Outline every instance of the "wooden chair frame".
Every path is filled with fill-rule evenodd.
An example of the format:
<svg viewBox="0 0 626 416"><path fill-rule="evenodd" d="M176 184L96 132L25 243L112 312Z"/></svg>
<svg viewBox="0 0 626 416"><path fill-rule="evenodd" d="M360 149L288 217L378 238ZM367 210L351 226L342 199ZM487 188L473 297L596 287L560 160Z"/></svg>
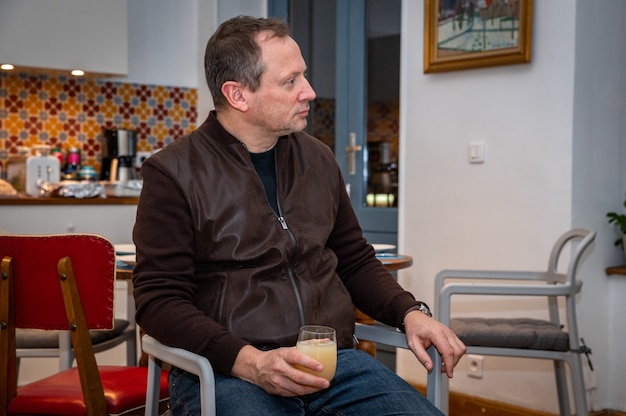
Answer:
<svg viewBox="0 0 626 416"><path fill-rule="evenodd" d="M88 328L70 259L69 257L62 257L58 263L58 275L65 305L82 388L87 409L87 415L107 415L107 406L95 356L90 337ZM4 257L1 266L2 277L0 293L1 299L0 323L3 335L0 339L0 355L2 367L8 373L8 377L0 377L0 391L8 393L0 395L0 416L6 416L9 402L17 395L17 364L15 342L15 334L16 328L14 312L10 310L14 303L13 259L9 257Z"/></svg>
<svg viewBox="0 0 626 416"><path fill-rule="evenodd" d="M1 276L0 285L0 416L28 410L18 410L19 406L31 407L33 394L48 403L47 397L61 398L54 405L56 411L63 412L64 399L51 392L60 385L69 387L72 398L82 396L87 416L105 416L111 411L124 414L137 414L138 406L142 411L145 404L144 388L148 373L147 369L134 366L98 366L93 345L91 341L90 329L106 329L112 325L115 284L115 254L112 244L102 237L94 235L70 235L64 236L49 236L53 238L66 238L70 240L57 248L58 253L88 242L83 250L90 255L94 250L101 266L96 269L105 271L97 275L100 279L80 282L80 290L70 256L57 256L57 251L47 257L44 264L51 265L58 258L56 271L60 292L51 297L54 306L50 309L43 307L31 311L21 307L23 313L18 318L16 313L17 263L8 253L16 250L15 255L27 264L28 260L17 255L23 249L16 249L11 240L3 240L4 253L0 265ZM77 366L54 375L18 388L17 381L16 327L24 327L44 329L69 329ZM39 291L39 296L47 297L55 282L50 279L49 265L39 269L20 268L20 276L31 276L33 270L42 270L45 291ZM167 377L161 377L157 382L157 399L163 404L167 397ZM81 276L96 257L77 256L76 264L81 263ZM41 244L53 244L44 236L25 236L41 242L36 246L41 250ZM81 291L86 295L90 306L86 316ZM21 291L28 287L25 279L18 285ZM55 310L48 316L41 311ZM98 295L104 287L107 293L102 293L103 299ZM38 401L36 406L49 406ZM61 312L61 297L65 312ZM109 280L102 279L108 272ZM24 236L10 236L8 238L19 238ZM129 386L139 386L135 390ZM118 384L126 382L126 386Z"/></svg>

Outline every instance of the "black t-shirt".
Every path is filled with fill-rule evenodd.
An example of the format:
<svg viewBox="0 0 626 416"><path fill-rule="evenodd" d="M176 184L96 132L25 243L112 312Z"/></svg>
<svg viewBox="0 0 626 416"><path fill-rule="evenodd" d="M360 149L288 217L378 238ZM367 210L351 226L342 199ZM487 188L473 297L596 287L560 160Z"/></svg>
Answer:
<svg viewBox="0 0 626 416"><path fill-rule="evenodd" d="M281 215L279 213L277 201L277 189L275 163L275 147L270 150L262 153L250 153L251 159L257 173L262 181L265 188L266 196L269 203L277 215Z"/></svg>

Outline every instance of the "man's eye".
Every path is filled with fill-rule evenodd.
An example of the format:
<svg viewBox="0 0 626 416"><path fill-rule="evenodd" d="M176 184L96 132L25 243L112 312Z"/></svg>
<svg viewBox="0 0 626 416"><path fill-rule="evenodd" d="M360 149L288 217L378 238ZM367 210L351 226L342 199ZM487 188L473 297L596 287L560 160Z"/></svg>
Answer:
<svg viewBox="0 0 626 416"><path fill-rule="evenodd" d="M294 85L296 81L294 77L293 79L289 79L286 83L288 85Z"/></svg>

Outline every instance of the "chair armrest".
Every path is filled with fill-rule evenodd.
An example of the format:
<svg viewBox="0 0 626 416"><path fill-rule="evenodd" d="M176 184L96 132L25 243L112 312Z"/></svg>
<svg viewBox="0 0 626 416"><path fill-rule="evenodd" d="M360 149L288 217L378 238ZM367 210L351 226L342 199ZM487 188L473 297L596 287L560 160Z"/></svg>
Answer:
<svg viewBox="0 0 626 416"><path fill-rule="evenodd" d="M149 335L144 335L142 339L142 347L144 352L162 361L201 377L214 378L213 370L208 360L204 357L184 349L164 345Z"/></svg>
<svg viewBox="0 0 626 416"><path fill-rule="evenodd" d="M528 271L498 270L475 270L447 269L439 272L435 278L435 296L439 295L443 287L448 279L463 280L491 280L514 281L546 281L546 272Z"/></svg>
<svg viewBox="0 0 626 416"><path fill-rule="evenodd" d="M579 291L582 286L582 282L578 281L574 289L568 285L534 284L487 284L475 283L471 284L455 283L446 284L436 292L436 301L435 310L437 319L444 324L450 326L451 295L492 295L515 296L541 296L545 297L570 295Z"/></svg>
<svg viewBox="0 0 626 416"><path fill-rule="evenodd" d="M447 279L445 278L466 279L489 279L512 280L541 280L545 279L545 271L524 271L502 270L474 270L452 269L447 269L439 272L436 277L436 280Z"/></svg>
<svg viewBox="0 0 626 416"><path fill-rule="evenodd" d="M362 339L395 347L408 349L408 347L405 334L393 327L378 323L371 325L359 323L355 323L355 336Z"/></svg>
<svg viewBox="0 0 626 416"><path fill-rule="evenodd" d="M362 339L395 347L400 348L408 349L406 335L396 328L379 323L372 325L357 323L355 325L355 336ZM440 370L442 365L442 359L435 347L431 345L427 350L427 352L433 364L433 370L428 372L427 381L427 399L437 407L442 410L447 409L447 403L442 403L442 388L447 388L447 383L442 386L442 374Z"/></svg>
<svg viewBox="0 0 626 416"><path fill-rule="evenodd" d="M439 272L435 278L435 294L439 295L447 279L464 280L492 280L515 281L544 281L546 278L546 272L528 271L516 271L494 270L471 270L447 269Z"/></svg>
<svg viewBox="0 0 626 416"><path fill-rule="evenodd" d="M142 350L149 355L149 371L156 371L156 367L160 367L160 362L166 362L176 367L198 376L200 381L202 416L215 416L215 382L213 369L208 359L204 357L184 349L164 345L152 337L146 334L142 338ZM154 375L150 375L149 378L154 380Z"/></svg>

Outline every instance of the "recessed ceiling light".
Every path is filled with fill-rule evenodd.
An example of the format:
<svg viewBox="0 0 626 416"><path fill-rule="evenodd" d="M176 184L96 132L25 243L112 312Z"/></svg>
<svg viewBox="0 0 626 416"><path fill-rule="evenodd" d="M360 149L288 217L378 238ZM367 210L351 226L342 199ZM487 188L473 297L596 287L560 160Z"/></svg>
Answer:
<svg viewBox="0 0 626 416"><path fill-rule="evenodd" d="M0 69L9 71L14 69L14 66L10 64L2 64L1 66L0 64Z"/></svg>
<svg viewBox="0 0 626 416"><path fill-rule="evenodd" d="M71 74L74 76L83 76L85 75L84 71L77 69L73 70L72 69Z"/></svg>

